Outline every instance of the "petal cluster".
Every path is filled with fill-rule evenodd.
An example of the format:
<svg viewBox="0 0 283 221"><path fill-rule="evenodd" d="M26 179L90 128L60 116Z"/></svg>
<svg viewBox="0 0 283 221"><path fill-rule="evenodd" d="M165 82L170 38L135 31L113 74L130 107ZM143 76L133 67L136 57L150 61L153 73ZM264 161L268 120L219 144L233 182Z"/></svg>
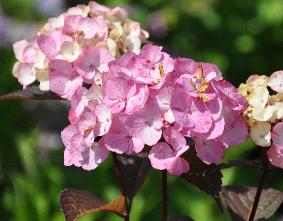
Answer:
<svg viewBox="0 0 283 221"><path fill-rule="evenodd" d="M283 168L283 124L283 76L283 71L277 71L272 73L270 77L263 75L253 75L249 77L245 84L241 84L238 89L240 93L244 95L248 99L249 106L244 114L248 122L250 129L250 137L256 145L264 147L269 147L268 154L270 162L275 166Z"/></svg>
<svg viewBox="0 0 283 221"><path fill-rule="evenodd" d="M166 170L171 174L178 176L190 170L190 164L186 155L189 148L195 148L198 157L206 164L219 163L223 158L227 149L243 142L248 137L248 129L242 114L247 110L248 104L244 96L240 94L234 86L224 79L216 65L185 58L174 59L159 46L150 44L142 45L148 36L147 32L141 29L139 23L127 19L127 14L122 8L115 8L111 9L91 1L88 5L80 5L70 9L59 17L50 19L31 42L21 41L14 44L15 53L18 60L14 67L13 74L24 87L32 83L37 79L42 90L50 90L70 101L71 105L68 117L70 124L61 133L62 139L65 146L64 163L67 166L73 165L88 170L94 169L107 158L110 151L119 154L136 154L142 151L147 152L153 169ZM262 101L258 101L256 96L252 99L255 104L263 106ZM188 140L194 140L195 146L189 147ZM270 81L271 87L278 88L276 82ZM263 90L258 93L265 94Z"/></svg>
<svg viewBox="0 0 283 221"><path fill-rule="evenodd" d="M71 109L69 115L70 125L61 133L65 146L65 165L81 166L85 169L92 169L105 159L109 152L114 152L118 154L136 154L142 151L148 151L148 156L153 168L161 170L167 170L170 174L178 176L189 171L190 165L185 155L190 146L186 142L192 138L195 142L195 149L199 158L206 164L219 163L223 158L227 148L241 143L247 138L248 132L246 123L242 115L248 105L244 97L228 82L223 80L221 72L215 65L184 58L173 59L158 46L154 45L145 45L139 53L129 52L124 53L120 58L108 62L108 68L101 72L99 82L94 81L90 88L82 86L75 90L74 95L71 100Z"/></svg>
<svg viewBox="0 0 283 221"><path fill-rule="evenodd" d="M70 9L66 12L55 18L50 18L33 39L29 42L24 40L14 43L13 46L17 61L13 69L13 74L24 87L38 81L41 90L51 90L66 99L71 99L76 89L80 87L85 83L89 84L93 84L94 80L99 80L101 73L108 71L108 63L116 58L120 57L125 51L132 51L138 53L141 47L148 37L148 33L141 28L139 23L129 19L127 12L123 9L118 7L114 8L109 8L92 1L87 5L79 5Z"/></svg>

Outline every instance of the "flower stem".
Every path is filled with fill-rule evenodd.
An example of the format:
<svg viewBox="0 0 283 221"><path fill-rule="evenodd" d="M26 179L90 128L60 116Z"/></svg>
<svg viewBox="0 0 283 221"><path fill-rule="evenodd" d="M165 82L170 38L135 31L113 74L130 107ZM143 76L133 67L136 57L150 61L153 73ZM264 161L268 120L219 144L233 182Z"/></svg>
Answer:
<svg viewBox="0 0 283 221"><path fill-rule="evenodd" d="M167 214L168 198L168 193L167 176L167 172L168 171L164 170L162 172L162 221L167 221Z"/></svg>
<svg viewBox="0 0 283 221"><path fill-rule="evenodd" d="M256 213L257 208L260 200L261 195L266 179L268 175L269 169L269 162L267 158L267 148L261 150L262 168L262 175L260 179L258 187L256 193L252 209L249 216L248 221L254 221L254 220Z"/></svg>
<svg viewBox="0 0 283 221"><path fill-rule="evenodd" d="M120 188L122 194L125 198L126 210L126 215L124 217L124 221L129 221L130 219L130 209L128 203L127 197L126 188L124 181L124 179L121 166L120 165L117 158L116 153L112 152L112 155L114 163L116 175L118 179Z"/></svg>

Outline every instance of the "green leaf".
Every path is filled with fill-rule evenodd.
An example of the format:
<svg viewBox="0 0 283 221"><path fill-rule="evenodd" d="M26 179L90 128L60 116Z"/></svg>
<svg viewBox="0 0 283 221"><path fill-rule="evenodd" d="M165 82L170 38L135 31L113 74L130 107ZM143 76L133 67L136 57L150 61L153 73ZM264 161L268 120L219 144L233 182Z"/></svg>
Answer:
<svg viewBox="0 0 283 221"><path fill-rule="evenodd" d="M171 221L194 221L191 217L185 216L175 216L173 217L172 217L168 220Z"/></svg>
<svg viewBox="0 0 283 221"><path fill-rule="evenodd" d="M56 94L50 91L42 91L36 86L29 86L31 87L27 87L24 89L9 93L5 95L0 96L0 100L58 100L63 99Z"/></svg>
<svg viewBox="0 0 283 221"><path fill-rule="evenodd" d="M120 216L125 216L125 197L121 196L118 198L108 203L105 202L95 196L91 193L86 191L75 189L66 189L61 193L60 198L60 206L64 214L67 221L75 221L80 217L84 216L88 214L102 211L111 212L116 214Z"/></svg>
<svg viewBox="0 0 283 221"><path fill-rule="evenodd" d="M230 213L233 221L238 221L247 220L251 212L257 188L255 187L230 186L227 186L222 188L222 199L223 203ZM283 201L283 193L277 190L269 188L270 189L264 189L262 192L259 203L254 220L262 220L269 219L276 211L279 207Z"/></svg>

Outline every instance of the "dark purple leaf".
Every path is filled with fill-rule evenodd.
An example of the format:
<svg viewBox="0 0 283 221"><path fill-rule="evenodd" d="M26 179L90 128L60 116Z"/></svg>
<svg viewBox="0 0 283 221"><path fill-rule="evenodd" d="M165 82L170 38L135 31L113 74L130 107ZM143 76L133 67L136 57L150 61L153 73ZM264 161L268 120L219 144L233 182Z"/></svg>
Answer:
<svg viewBox="0 0 283 221"><path fill-rule="evenodd" d="M127 197L131 200L133 199L133 198L141 187L150 170L150 163L149 161L146 153L141 153L135 156L129 155L115 155L117 156L117 160L121 169L122 173L123 181L126 188L125 189Z"/></svg>
<svg viewBox="0 0 283 221"><path fill-rule="evenodd" d="M63 99L54 93L49 91L42 91L36 86L31 86L24 89L9 93L5 95L0 96L0 100L56 100Z"/></svg>
<svg viewBox="0 0 283 221"><path fill-rule="evenodd" d="M231 186L223 187L222 194L222 199L223 203L230 213L232 218L234 221L247 220L250 214L253 205L254 199L257 189L256 187L251 187ZM259 203L254 220L264 220L270 218L276 211L279 207L283 201L283 193L277 190L269 188L270 189L264 189L262 192Z"/></svg>
<svg viewBox="0 0 283 221"><path fill-rule="evenodd" d="M122 196L112 201L113 202L106 203L95 196L91 193L86 191L74 189L66 189L61 193L60 198L60 206L64 214L67 221L74 221L78 218L93 212L105 211L114 213L120 216L125 216L125 197Z"/></svg>
<svg viewBox="0 0 283 221"><path fill-rule="evenodd" d="M215 200L219 209L220 209L221 213L223 210L220 199L220 195L222 184L222 176L223 176L220 170L217 165L214 164L208 165L204 163L196 156L196 151L192 148L189 149L184 157L190 162L190 171L182 176L184 178L190 183L196 186L201 190L211 195Z"/></svg>

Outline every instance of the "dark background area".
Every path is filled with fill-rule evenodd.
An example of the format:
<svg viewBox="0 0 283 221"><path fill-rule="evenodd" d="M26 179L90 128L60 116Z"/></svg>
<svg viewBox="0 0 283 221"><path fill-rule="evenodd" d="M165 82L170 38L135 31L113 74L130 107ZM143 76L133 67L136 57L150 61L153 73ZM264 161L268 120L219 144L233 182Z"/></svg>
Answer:
<svg viewBox="0 0 283 221"><path fill-rule="evenodd" d="M150 40L162 46L175 57L182 56L217 64L222 71L225 78L237 86L251 74L263 74L270 75L274 70L283 69L283 0L256 0L252 1L236 0L231 1L223 0L107 0L98 2L112 7L119 6L125 7L133 19L142 23L143 27L149 31L151 36ZM55 101L50 102L20 101L0 101L0 220L31 221L60 221L65 219L59 210L58 199L60 191L67 187L80 188L93 192L100 197L106 200L111 200L120 195L117 181L115 177L111 157L95 171L87 172L77 168L63 166L63 146L60 139L60 132L67 124L67 103ZM21 88L10 72L15 61L12 49L12 43L18 40L31 38L48 17L58 15L68 7L89 1L57 0L1 0L0 5L0 95ZM171 215L179 214L190 215L197 221L225 221L230 219L227 213L221 215L218 211L212 198L206 195L179 178L169 177L169 211ZM153 170L134 201L131 217L133 221L153 221L161 219L161 173ZM224 171L223 185L236 184L256 186L260 175L259 172L251 169L235 168ZM256 157L259 151L250 142L246 143L228 150L225 160L240 158L251 158ZM275 169L269 176L268 185L283 190L283 172ZM96 220L114 221L120 218L110 214L102 213L92 216L80 219L85 221ZM272 220L280 220L280 210Z"/></svg>

